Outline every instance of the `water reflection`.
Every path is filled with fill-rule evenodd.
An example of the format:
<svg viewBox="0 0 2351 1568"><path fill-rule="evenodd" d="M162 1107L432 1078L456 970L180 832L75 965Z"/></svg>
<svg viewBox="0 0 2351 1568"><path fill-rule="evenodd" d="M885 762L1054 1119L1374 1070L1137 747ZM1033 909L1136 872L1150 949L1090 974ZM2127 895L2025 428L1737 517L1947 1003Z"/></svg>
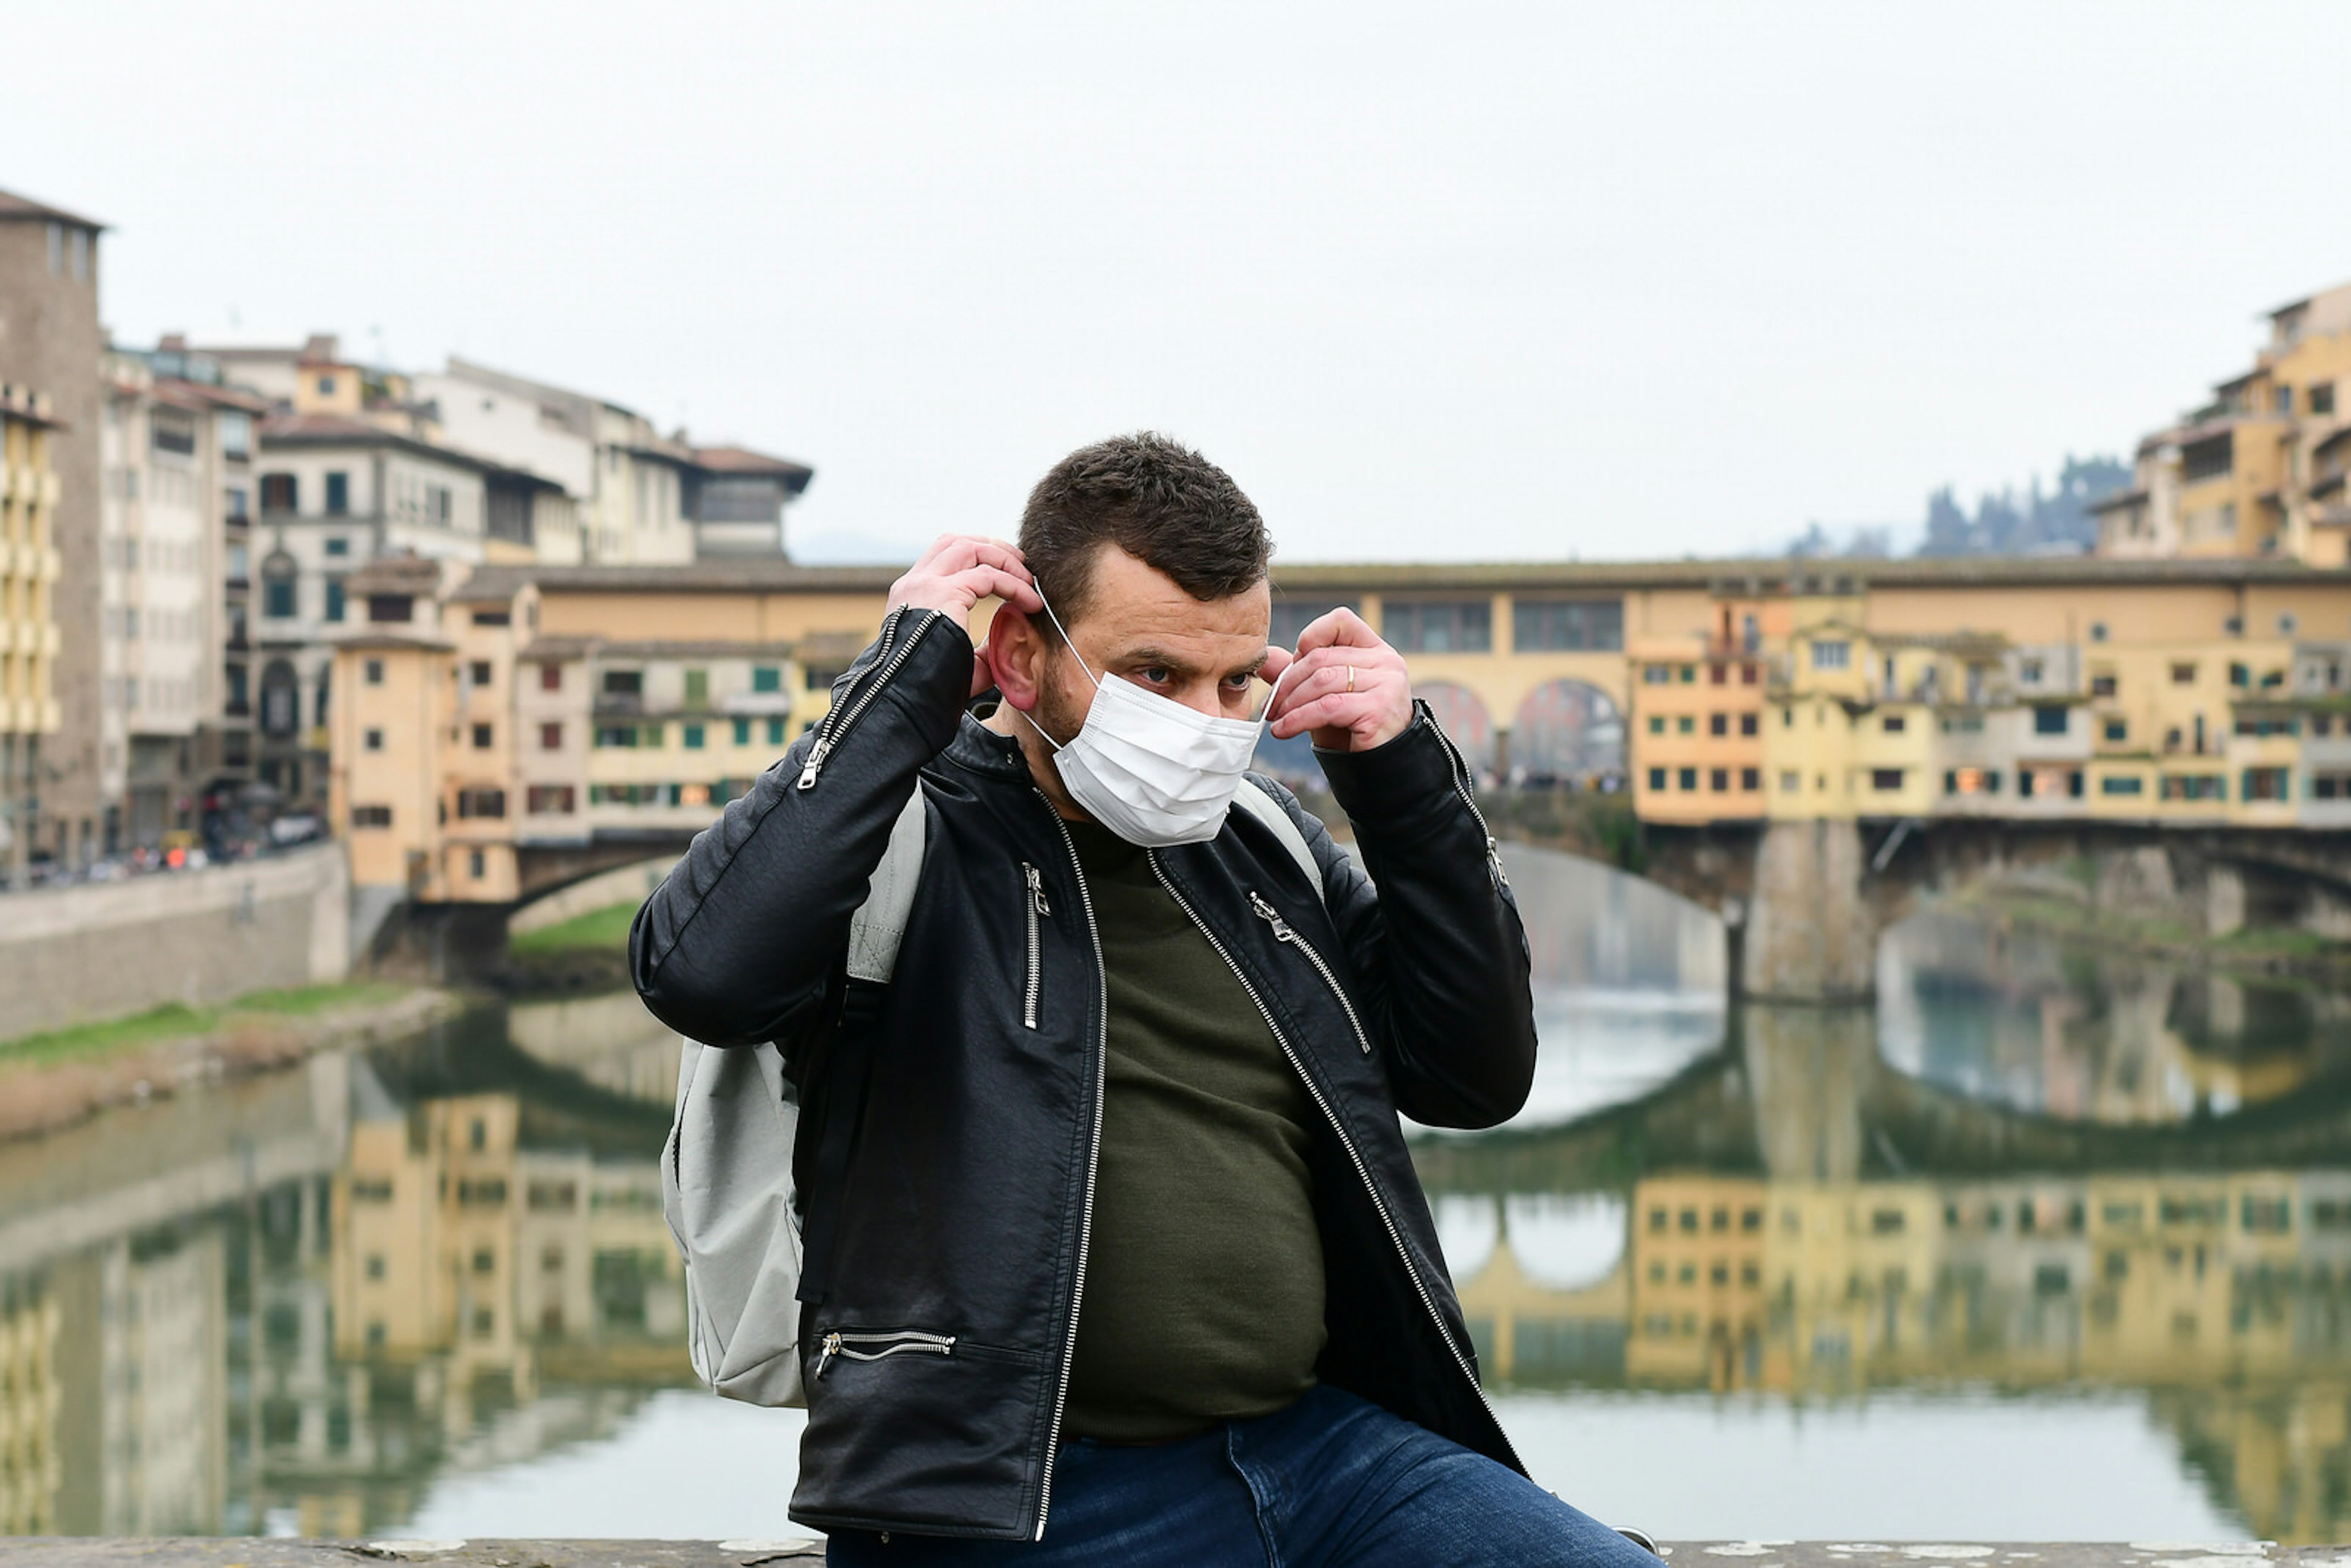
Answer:
<svg viewBox="0 0 2351 1568"><path fill-rule="evenodd" d="M2335 1003L1928 925L1897 934L1878 1011L1720 1009L1698 983L1719 978L1719 936L1686 914L1520 858L1510 873L1541 925L1546 1079L1531 1116L1499 1133L1416 1145L1488 1378L1539 1479L1677 1532L1949 1534L1954 1505L1977 1534L2155 1530L2337 1540L2351 1524L2351 1108ZM697 1396L681 1346L682 1289L653 1166L674 1090L674 1044L624 995L486 1011L405 1044L116 1113L41 1142L0 1146L0 1527L13 1532L487 1533L501 1522L673 1534L779 1532L794 1419ZM2064 1432L2105 1465L2096 1500L2055 1495L2035 1514L2013 1467ZM653 1478L693 1445L759 1455L758 1473L717 1500ZM1909 1492L1885 1480L1875 1431L1895 1434ZM1612 1492L1620 1471L1656 1490Z"/></svg>
<svg viewBox="0 0 2351 1568"><path fill-rule="evenodd" d="M2314 1079L2351 1067L2351 999L2300 982L2233 976L2165 959L2090 953L1953 913L1928 912L1888 932L1879 955L1880 1030L1887 1060L1904 1071L1971 1096L2057 1117L2118 1123L2164 1123L2229 1113L2284 1096Z"/></svg>

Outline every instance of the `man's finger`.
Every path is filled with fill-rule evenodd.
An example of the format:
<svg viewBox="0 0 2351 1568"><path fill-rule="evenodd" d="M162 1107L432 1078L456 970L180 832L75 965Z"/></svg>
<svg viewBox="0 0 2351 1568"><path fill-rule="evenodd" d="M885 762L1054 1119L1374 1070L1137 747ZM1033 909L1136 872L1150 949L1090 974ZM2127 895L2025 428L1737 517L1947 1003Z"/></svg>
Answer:
<svg viewBox="0 0 2351 1568"><path fill-rule="evenodd" d="M1336 645L1372 647L1384 645L1381 640L1356 612L1343 606L1331 611L1312 622L1301 632L1297 644L1298 652L1302 655L1320 648Z"/></svg>
<svg viewBox="0 0 2351 1568"><path fill-rule="evenodd" d="M1353 694L1332 694L1286 711L1273 727L1278 737L1285 738L1309 730L1330 728L1353 728L1356 725L1376 717L1385 705L1375 695L1359 692Z"/></svg>
<svg viewBox="0 0 2351 1568"><path fill-rule="evenodd" d="M969 587L976 603L977 599L992 595L1026 612L1037 612L1043 608L1041 598L1025 574L1018 576L998 567L985 565L975 565L953 575L959 587Z"/></svg>
<svg viewBox="0 0 2351 1568"><path fill-rule="evenodd" d="M1272 645L1268 651L1266 658L1257 671L1258 676L1270 685L1279 682L1284 674L1297 660L1297 655L1287 650Z"/></svg>

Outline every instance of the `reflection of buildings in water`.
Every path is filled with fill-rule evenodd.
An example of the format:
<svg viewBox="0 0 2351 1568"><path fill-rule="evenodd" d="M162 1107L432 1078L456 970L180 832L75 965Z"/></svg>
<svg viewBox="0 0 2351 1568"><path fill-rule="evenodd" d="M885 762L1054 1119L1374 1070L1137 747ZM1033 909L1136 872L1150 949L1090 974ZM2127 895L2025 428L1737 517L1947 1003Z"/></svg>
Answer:
<svg viewBox="0 0 2351 1568"><path fill-rule="evenodd" d="M58 1531L63 1464L59 1448L59 1425L63 1403L57 1365L60 1314L56 1298L41 1280L14 1279L0 1282L0 1534L49 1534Z"/></svg>
<svg viewBox="0 0 2351 1568"><path fill-rule="evenodd" d="M578 998L515 1003L508 1009L507 1023L509 1040L528 1056L622 1097L667 1105L674 1102L676 1088L679 1037L652 1018L632 990Z"/></svg>
<svg viewBox="0 0 2351 1568"><path fill-rule="evenodd" d="M2082 1385L2145 1388L2227 1505L2264 1535L2294 1540L2340 1539L2351 1526L2351 1171L1813 1183L1698 1174L1646 1177L1630 1193L1622 1266L1593 1286L1545 1285L1521 1257L1519 1228L1501 1225L1480 1267L1461 1278L1460 1294L1489 1379L1523 1385L1759 1389L1802 1396L1851 1396L1875 1387L1964 1381L2011 1391ZM1552 1345L1603 1346L1614 1339L1618 1354L1557 1355Z"/></svg>
<svg viewBox="0 0 2351 1568"><path fill-rule="evenodd" d="M1885 1058L1900 1071L1974 1097L2064 1118L2116 1124L2169 1124L2204 1111L2220 1114L2287 1094L2351 1058L2351 1011L2344 1002L2283 984L2193 973L2162 960L2097 955L1949 911L1929 910L1890 929L1880 942L1878 1032Z"/></svg>

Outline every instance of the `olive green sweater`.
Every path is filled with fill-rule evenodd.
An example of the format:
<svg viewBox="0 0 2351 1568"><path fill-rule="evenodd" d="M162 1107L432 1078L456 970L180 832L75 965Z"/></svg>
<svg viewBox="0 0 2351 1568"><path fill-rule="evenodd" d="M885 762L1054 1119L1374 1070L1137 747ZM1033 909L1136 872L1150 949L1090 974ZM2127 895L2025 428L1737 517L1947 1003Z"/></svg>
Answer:
<svg viewBox="0 0 2351 1568"><path fill-rule="evenodd" d="M1064 1428L1070 1435L1127 1442L1159 1441L1281 1408L1314 1385L1313 1368L1324 1342L1324 1275L1308 1157L1313 1103L1240 982L1153 874L1144 852L1092 823L1069 824L1094 906L1108 986L1107 1070L1091 1242Z"/></svg>

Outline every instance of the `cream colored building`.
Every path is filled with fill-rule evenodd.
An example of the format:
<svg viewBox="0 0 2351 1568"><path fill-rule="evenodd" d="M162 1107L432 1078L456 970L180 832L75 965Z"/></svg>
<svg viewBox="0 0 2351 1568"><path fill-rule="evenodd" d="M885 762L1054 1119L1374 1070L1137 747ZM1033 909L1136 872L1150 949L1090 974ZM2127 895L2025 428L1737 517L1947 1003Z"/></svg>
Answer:
<svg viewBox="0 0 2351 1568"><path fill-rule="evenodd" d="M61 642L55 612L55 588L62 567L54 530L60 486L49 461L50 433L54 427L47 401L23 389L0 384L0 863L8 866L10 882L22 884L31 847L47 831L32 815L38 791L41 740L58 732L61 719L54 671Z"/></svg>

